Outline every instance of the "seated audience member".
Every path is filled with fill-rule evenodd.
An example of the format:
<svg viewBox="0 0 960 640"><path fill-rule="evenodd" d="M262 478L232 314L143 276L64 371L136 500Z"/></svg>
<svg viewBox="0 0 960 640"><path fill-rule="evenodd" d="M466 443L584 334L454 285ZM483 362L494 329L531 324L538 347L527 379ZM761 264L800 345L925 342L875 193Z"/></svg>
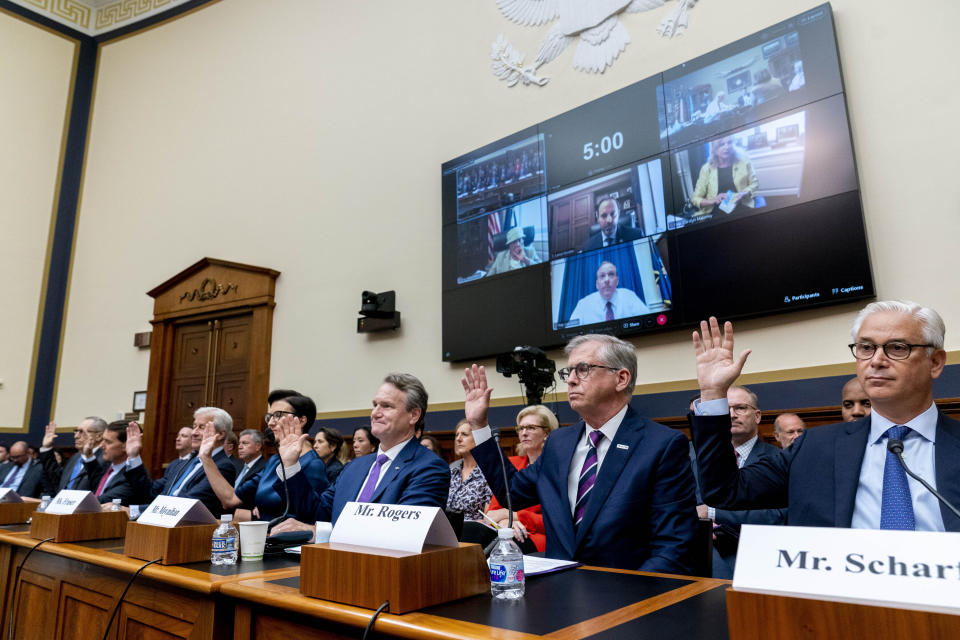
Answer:
<svg viewBox="0 0 960 640"><path fill-rule="evenodd" d="M370 426L361 426L354 429L352 440L352 451L354 459L370 454L376 451L379 445L379 440L372 434Z"/></svg>
<svg viewBox="0 0 960 640"><path fill-rule="evenodd" d="M242 461L239 459L237 449L239 441L237 434L233 431L229 431L226 435L224 442L224 451L234 466L238 475L244 465Z"/></svg>
<svg viewBox="0 0 960 640"><path fill-rule="evenodd" d="M788 447L805 429L805 422L795 413L783 413L778 415L774 422L774 434L782 449Z"/></svg>
<svg viewBox="0 0 960 640"><path fill-rule="evenodd" d="M535 249L532 245L528 247L524 246L524 233L520 227L513 227L507 231L506 240L506 249L497 253L490 267L487 271L487 275L493 275L536 264L541 261Z"/></svg>
<svg viewBox="0 0 960 640"><path fill-rule="evenodd" d="M712 141L709 159L701 168L690 202L699 209L696 215L705 215L713 212L716 206L721 204L729 192L733 193L731 202L736 206L726 213L738 213L745 207L751 209L756 206L754 196L759 186L759 182L749 158L746 153L736 147L734 138L729 136Z"/></svg>
<svg viewBox="0 0 960 640"><path fill-rule="evenodd" d="M595 217L599 230L589 235L581 250L585 251L603 248L621 243L636 240L642 237L642 233L638 230L631 227L623 227L619 225L620 211L618 201L612 197L600 198L595 210Z"/></svg>
<svg viewBox="0 0 960 640"><path fill-rule="evenodd" d="M558 428L559 423L552 411L543 405L530 405L522 409L517 416L517 428L522 455L509 457L510 462L517 470L521 470L535 463L540 456L549 434ZM513 525L515 538L521 542L529 537L538 551L545 551L546 538L541 506L537 504L514 513ZM497 499L493 496L486 515L503 527L509 526L509 511L501 506Z"/></svg>
<svg viewBox="0 0 960 640"><path fill-rule="evenodd" d="M272 455L257 472L246 475L239 487L235 486L223 477L213 455L218 435L211 424L205 430L199 453L207 479L224 509L228 511L241 507L254 510L255 519L270 520L283 514L286 502L282 484L278 491L274 489L275 472L280 462L280 455ZM293 429L298 428L300 433L307 434L314 421L317 413L315 404L309 397L299 394L274 401L265 416L266 425L273 431L275 438L279 442L279 424L286 423ZM328 485L325 466L305 438L301 443L301 448L298 459L309 484L321 492ZM247 520L251 515L240 512L238 519ZM305 515L303 519L309 522L309 517ZM291 507L290 514L297 513Z"/></svg>
<svg viewBox="0 0 960 640"><path fill-rule="evenodd" d="M722 91L718 91L714 97L704 110L703 116L704 118L704 123L709 123L722 113L734 108L725 102L726 94Z"/></svg>
<svg viewBox="0 0 960 640"><path fill-rule="evenodd" d="M788 448L738 471L731 453L726 391L741 372L750 350L735 356L732 323L726 322L722 333L715 317L693 334L702 400L693 419L693 434L706 501L724 507L787 506L789 525L944 531L960 531L960 520L917 481L907 477L893 455L888 455L887 444L890 439L902 440L906 463L954 504L960 501L960 423L938 412L932 396L933 381L941 375L946 361L943 320L934 310L904 301L876 301L863 308L852 324L850 348L857 364L857 375L872 402L871 416L855 422L822 426L807 431Z"/></svg>
<svg viewBox="0 0 960 640"><path fill-rule="evenodd" d="M465 419L456 426L454 445L455 454L461 457L449 465L450 476L449 491L446 504L446 511L463 514L465 520L483 520L483 516L492 495L490 488L470 452L474 445L471 427Z"/></svg>
<svg viewBox="0 0 960 640"><path fill-rule="evenodd" d="M33 445L28 445L27 449L27 453L30 458L35 461L37 460L39 452Z"/></svg>
<svg viewBox="0 0 960 640"><path fill-rule="evenodd" d="M847 422L855 421L870 415L871 407L871 402L858 378L854 377L847 382L842 389L842 398L841 409L842 421Z"/></svg>
<svg viewBox="0 0 960 640"><path fill-rule="evenodd" d="M39 498L43 487L43 469L41 465L30 457L28 453L28 444L24 441L17 441L10 447L8 461L0 465L0 488L8 488L13 490L22 497Z"/></svg>
<svg viewBox="0 0 960 640"><path fill-rule="evenodd" d="M0 464L7 462L9 457L9 445L5 442L0 444Z"/></svg>
<svg viewBox="0 0 960 640"><path fill-rule="evenodd" d="M80 455L85 449L91 460L95 458L98 464L103 461L99 445L107 423L99 417L88 417L81 421L73 435L76 452L66 463L57 460L52 448L57 436L55 422L47 424L41 445L38 459L44 470L44 493L52 496L64 489L92 490L95 486L90 485L90 476L85 470L84 458ZM89 441L89 447L85 446Z"/></svg>
<svg viewBox="0 0 960 640"><path fill-rule="evenodd" d="M632 290L624 288L618 288L619 280L616 267L612 262L605 261L600 264L597 272L596 287L597 291L586 296L579 300L567 322L578 321L580 325L585 325L641 315L649 313L649 309Z"/></svg>
<svg viewBox="0 0 960 640"><path fill-rule="evenodd" d="M774 78L768 70L764 69L757 73L756 79L756 83L752 88L752 92L757 105L777 98L787 93L780 81Z"/></svg>
<svg viewBox="0 0 960 640"><path fill-rule="evenodd" d="M440 458L420 445L414 437L415 427L423 423L427 405L427 393L421 382L410 374L395 373L387 375L374 397L371 415L371 432L380 442L376 455L370 454L357 458L346 465L334 485L321 492L314 491L304 479L297 461L297 451L305 437L283 422L280 426L282 435L278 440L280 453L290 489L291 501L296 513L310 516L310 520L336 522L345 504L350 501L444 507L448 492L450 475L448 465ZM275 527L274 532L294 530L312 530L313 526L289 518ZM278 472L275 487L281 485Z"/></svg>
<svg viewBox="0 0 960 640"><path fill-rule="evenodd" d="M521 509L540 503L544 517L547 557L573 560L599 566L671 573L690 573L697 525L694 483L690 467L687 441L682 433L639 416L629 405L636 377L637 359L633 345L612 336L594 334L575 337L565 348L568 366L558 372L567 385L570 406L583 420L551 434L537 462L519 471L507 464L505 484L497 443L491 436L486 417L492 389L488 387L484 368L476 365L466 370L462 383L465 393L465 411L478 445L471 451L501 505L509 489L514 508Z"/></svg>
<svg viewBox="0 0 960 640"><path fill-rule="evenodd" d="M442 457L441 450L441 446L438 440L434 436L428 435L422 435L419 439L420 444L438 455Z"/></svg>
<svg viewBox="0 0 960 640"><path fill-rule="evenodd" d="M224 410L214 407L201 407L195 411L192 438L192 444L195 451L189 461L178 465L176 474L167 474L158 482L152 484L149 497L151 501L160 495L167 495L200 500L215 517L219 517L224 510L205 473L200 458L197 453L204 438L204 432L209 424L215 432L215 441L211 457L225 480L231 484L235 478L235 468L223 451L223 442L228 431L232 431L233 423L231 416ZM142 434L127 432L127 454L131 457L139 456L142 445ZM130 505L130 514L135 520L148 504ZM143 469L143 464L128 472L129 475Z"/></svg>
<svg viewBox="0 0 960 640"><path fill-rule="evenodd" d="M234 482L234 488L240 487L246 479L252 477L263 469L266 464L266 460L263 456L264 435L259 431L252 428L241 431L238 439L237 454L242 465Z"/></svg>
<svg viewBox="0 0 960 640"><path fill-rule="evenodd" d="M702 504L697 507L698 515L702 518L708 518L714 522L713 578L732 579L737 554L741 524L784 524L786 511L775 509L763 509L732 511L717 509ZM746 387L734 386L729 389L727 395L731 424L731 440L739 469L752 464L763 458L776 455L779 449L759 439L758 432L761 415L757 396ZM702 486L702 493L708 489Z"/></svg>
<svg viewBox="0 0 960 640"><path fill-rule="evenodd" d="M92 478L94 494L101 504L111 504L114 499L120 499L122 505L141 504L149 502L151 482L139 456L139 442L142 432L139 423L120 420L109 423L103 432L101 444L102 454L102 464L97 465L97 474Z"/></svg>
<svg viewBox="0 0 960 640"><path fill-rule="evenodd" d="M326 427L318 430L315 435L315 439L313 447L319 458L324 462L328 483L333 484L345 465L339 459L344 442L343 435L336 430L331 428Z"/></svg>

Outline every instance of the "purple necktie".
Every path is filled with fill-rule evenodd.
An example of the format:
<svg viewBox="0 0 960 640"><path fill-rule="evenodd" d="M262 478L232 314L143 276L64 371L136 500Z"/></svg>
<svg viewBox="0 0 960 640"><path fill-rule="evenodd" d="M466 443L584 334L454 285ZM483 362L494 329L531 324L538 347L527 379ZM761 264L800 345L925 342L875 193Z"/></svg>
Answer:
<svg viewBox="0 0 960 640"><path fill-rule="evenodd" d="M586 511L589 494L595 483L598 464L597 446L603 437L603 433L598 429L594 429L589 435L590 443L590 447L581 469L578 485L577 500L574 511L574 522L575 526L579 525Z"/></svg>
<svg viewBox="0 0 960 640"><path fill-rule="evenodd" d="M605 307L605 320L610 321L615 319L614 312L612 308L612 303L609 301L607 301Z"/></svg>
<svg viewBox="0 0 960 640"><path fill-rule="evenodd" d="M382 465L389 461L388 455L381 453L378 456L372 467L367 480L357 500L359 502L370 502L376 488L381 472Z"/></svg>

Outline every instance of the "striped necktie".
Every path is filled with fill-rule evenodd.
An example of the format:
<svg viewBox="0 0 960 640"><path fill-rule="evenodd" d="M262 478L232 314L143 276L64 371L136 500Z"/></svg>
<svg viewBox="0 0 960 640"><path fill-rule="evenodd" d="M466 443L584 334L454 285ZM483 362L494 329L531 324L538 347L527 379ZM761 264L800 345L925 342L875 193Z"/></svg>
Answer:
<svg viewBox="0 0 960 640"><path fill-rule="evenodd" d="M574 522L575 526L579 525L586 511L589 495L595 483L597 473L598 459L597 447L604 434L599 429L595 429L589 434L590 446L581 470L578 485L577 500L574 511Z"/></svg>

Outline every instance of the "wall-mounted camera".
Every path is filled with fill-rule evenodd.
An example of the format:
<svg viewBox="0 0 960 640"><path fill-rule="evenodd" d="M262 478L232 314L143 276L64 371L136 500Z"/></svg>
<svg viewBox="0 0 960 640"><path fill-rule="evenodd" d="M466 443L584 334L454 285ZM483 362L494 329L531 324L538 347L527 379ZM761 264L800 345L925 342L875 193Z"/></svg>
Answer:
<svg viewBox="0 0 960 640"><path fill-rule="evenodd" d="M363 317L357 318L357 333L373 332L399 328L401 323L401 314L396 309L396 294L393 290L380 293L368 291L362 291L361 308L359 314Z"/></svg>

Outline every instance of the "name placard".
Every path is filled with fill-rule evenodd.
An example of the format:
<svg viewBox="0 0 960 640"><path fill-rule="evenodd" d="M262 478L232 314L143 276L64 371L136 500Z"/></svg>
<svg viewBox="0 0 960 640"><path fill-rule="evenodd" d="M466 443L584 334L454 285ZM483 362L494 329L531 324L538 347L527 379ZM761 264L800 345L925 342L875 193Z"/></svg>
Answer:
<svg viewBox="0 0 960 640"><path fill-rule="evenodd" d="M170 496L158 496L141 514L137 520L138 523L171 528L182 525L193 524L215 524L217 520L206 507L203 503L196 499L185 498Z"/></svg>
<svg viewBox="0 0 960 640"><path fill-rule="evenodd" d="M431 507L349 502L342 511L330 536L330 543L341 543L417 553L422 552L424 545L458 546L458 542L449 521L439 507Z"/></svg>
<svg viewBox="0 0 960 640"><path fill-rule="evenodd" d="M53 498L51 502L45 510L45 513L61 515L80 513L86 513L101 512L101 506L98 499L91 491L81 490L62 490Z"/></svg>
<svg viewBox="0 0 960 640"><path fill-rule="evenodd" d="M0 503L22 503L23 501L21 497L11 488L4 488L0 490Z"/></svg>
<svg viewBox="0 0 960 640"><path fill-rule="evenodd" d="M828 600L958 614L960 610L960 533L871 530L857 529L743 525L732 586L738 590Z"/></svg>

